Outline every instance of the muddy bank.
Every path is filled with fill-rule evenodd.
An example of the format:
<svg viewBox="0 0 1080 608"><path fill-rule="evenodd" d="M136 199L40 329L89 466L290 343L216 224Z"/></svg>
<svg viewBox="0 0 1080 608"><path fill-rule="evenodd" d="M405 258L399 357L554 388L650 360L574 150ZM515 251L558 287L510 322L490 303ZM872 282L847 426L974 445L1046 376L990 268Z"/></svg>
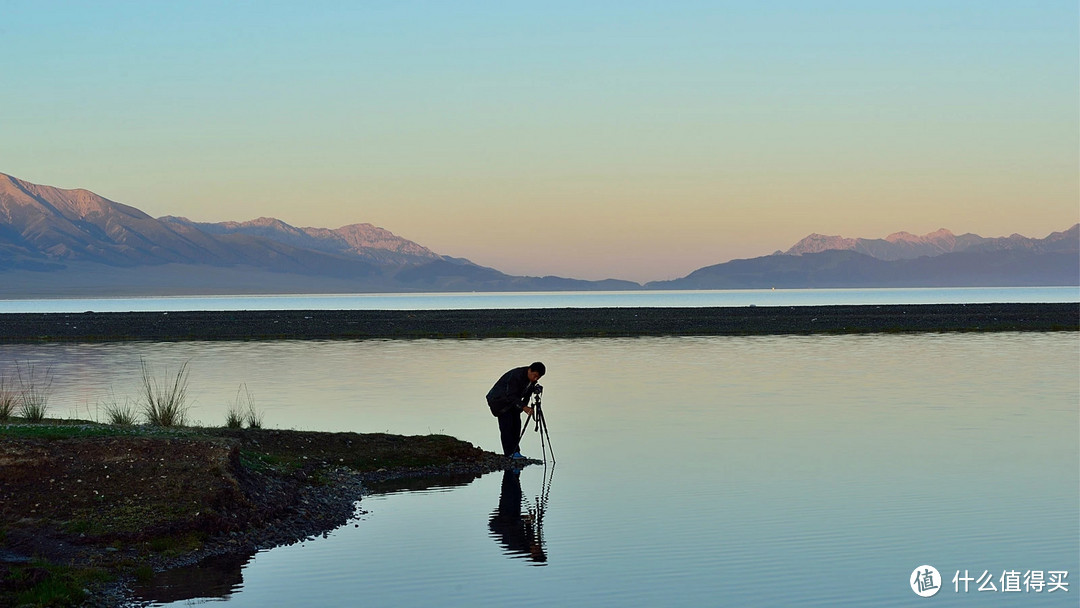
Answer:
<svg viewBox="0 0 1080 608"><path fill-rule="evenodd" d="M50 602L46 605L117 605L128 594L124 591L153 573L187 565L213 555L253 555L257 550L300 542L345 524L354 514L355 502L386 484L419 484L449 477L463 483L510 465L507 459L446 435L406 436L383 434L334 433L257 429L157 429L55 421L50 424L0 424L0 605L19 605L21 597L37 588L69 583L75 603Z"/></svg>
<svg viewBox="0 0 1080 608"><path fill-rule="evenodd" d="M675 308L631 308L393 311L349 310L132 313L34 313L0 314L0 342L105 341L151 340L158 341L215 340L421 338L584 337L846 333L1051 331L1080 330L1080 303L1052 304L982 304Z"/></svg>

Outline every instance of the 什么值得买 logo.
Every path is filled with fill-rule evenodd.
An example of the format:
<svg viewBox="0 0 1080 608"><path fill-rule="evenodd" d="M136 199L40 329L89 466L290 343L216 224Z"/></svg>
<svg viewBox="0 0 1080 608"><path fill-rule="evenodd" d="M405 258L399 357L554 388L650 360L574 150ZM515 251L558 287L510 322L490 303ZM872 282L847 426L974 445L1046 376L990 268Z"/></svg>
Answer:
<svg viewBox="0 0 1080 608"><path fill-rule="evenodd" d="M912 589L916 594L922 597L930 597L936 594L941 588L941 576L938 570L932 566L928 565L921 565L912 572L909 583Z"/></svg>

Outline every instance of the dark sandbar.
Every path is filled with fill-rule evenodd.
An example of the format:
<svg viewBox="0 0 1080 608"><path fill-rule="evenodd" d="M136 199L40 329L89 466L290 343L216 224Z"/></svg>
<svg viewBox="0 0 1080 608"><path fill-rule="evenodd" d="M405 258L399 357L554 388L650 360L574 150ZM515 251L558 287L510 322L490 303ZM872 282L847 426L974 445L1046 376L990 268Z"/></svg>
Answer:
<svg viewBox="0 0 1080 608"><path fill-rule="evenodd" d="M436 338L681 336L882 333L930 332L1080 331L1080 303L1038 304L851 305L837 306L668 308L573 308L549 309L381 311L365 310L137 312L133 313L22 313L0 314L0 342L62 342L309 339Z"/></svg>

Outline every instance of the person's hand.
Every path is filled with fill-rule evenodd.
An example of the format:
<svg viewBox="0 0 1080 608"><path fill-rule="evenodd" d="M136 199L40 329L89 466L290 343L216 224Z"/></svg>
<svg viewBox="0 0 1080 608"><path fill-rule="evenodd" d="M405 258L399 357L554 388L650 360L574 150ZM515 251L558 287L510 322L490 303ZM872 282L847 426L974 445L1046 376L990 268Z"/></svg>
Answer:
<svg viewBox="0 0 1080 608"><path fill-rule="evenodd" d="M531 407L526 405L527 406L523 406L523 411L529 415L533 415L534 411L535 410Z"/></svg>

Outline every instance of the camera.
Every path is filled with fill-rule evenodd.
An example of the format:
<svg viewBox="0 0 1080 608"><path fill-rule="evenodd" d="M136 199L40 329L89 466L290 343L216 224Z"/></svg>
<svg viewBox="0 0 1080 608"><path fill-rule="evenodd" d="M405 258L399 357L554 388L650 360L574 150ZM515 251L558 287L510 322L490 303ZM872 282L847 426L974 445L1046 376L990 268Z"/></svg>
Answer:
<svg viewBox="0 0 1080 608"><path fill-rule="evenodd" d="M541 394L543 391L543 386L538 384L534 384L531 390L532 394Z"/></svg>

